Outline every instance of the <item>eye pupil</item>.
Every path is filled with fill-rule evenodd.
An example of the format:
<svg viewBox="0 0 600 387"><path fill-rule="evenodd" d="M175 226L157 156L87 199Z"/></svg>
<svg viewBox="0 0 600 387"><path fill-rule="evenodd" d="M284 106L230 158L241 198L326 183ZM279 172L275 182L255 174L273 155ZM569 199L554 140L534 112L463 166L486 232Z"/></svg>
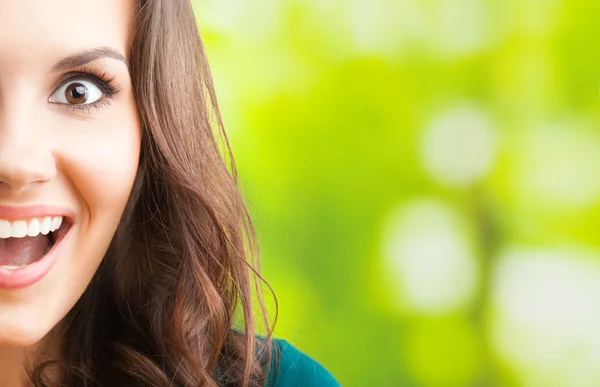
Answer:
<svg viewBox="0 0 600 387"><path fill-rule="evenodd" d="M87 101L88 94L88 90L86 86L80 83L73 83L67 87L66 92L66 98L69 103L74 104L81 104Z"/></svg>

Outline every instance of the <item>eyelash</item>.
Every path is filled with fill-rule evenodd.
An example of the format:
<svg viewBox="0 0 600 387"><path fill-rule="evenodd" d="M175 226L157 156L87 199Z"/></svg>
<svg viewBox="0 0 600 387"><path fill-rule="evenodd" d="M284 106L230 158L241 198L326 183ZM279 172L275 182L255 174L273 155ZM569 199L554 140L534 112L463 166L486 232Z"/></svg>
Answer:
<svg viewBox="0 0 600 387"><path fill-rule="evenodd" d="M103 97L97 101L87 104L58 104L64 108L69 109L75 112L83 112L91 116L92 109L100 110L102 107L110 106L112 98L121 91L121 87L114 84L115 76L109 78L106 73L95 68L91 67L87 67L80 70L68 73L54 89L56 91L66 83L77 80L85 80L94 83L103 93Z"/></svg>

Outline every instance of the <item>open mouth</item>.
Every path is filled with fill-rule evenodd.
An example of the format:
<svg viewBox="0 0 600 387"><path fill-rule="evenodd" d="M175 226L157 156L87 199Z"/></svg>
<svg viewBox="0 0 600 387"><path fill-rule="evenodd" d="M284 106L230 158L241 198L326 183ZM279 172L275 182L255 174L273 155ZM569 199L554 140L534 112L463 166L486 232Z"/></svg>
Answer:
<svg viewBox="0 0 600 387"><path fill-rule="evenodd" d="M59 244L62 239L67 233L72 225L72 221L69 218L61 216L54 216L50 217L35 218L27 220L20 220L11 222L0 219L0 267L7 269L18 269L39 261L56 245Z"/></svg>

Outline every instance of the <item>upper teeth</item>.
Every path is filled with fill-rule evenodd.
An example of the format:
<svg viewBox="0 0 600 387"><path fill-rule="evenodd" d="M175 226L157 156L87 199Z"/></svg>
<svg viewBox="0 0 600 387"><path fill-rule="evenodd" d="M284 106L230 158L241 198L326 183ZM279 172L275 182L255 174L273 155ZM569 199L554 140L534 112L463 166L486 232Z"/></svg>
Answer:
<svg viewBox="0 0 600 387"><path fill-rule="evenodd" d="M61 226L63 218L62 216L56 216L54 217L50 217L36 218L28 220L19 220L11 222L6 220L0 219L0 238L6 239L10 237L21 238L28 236L34 237L40 234L46 235L50 232L57 230Z"/></svg>

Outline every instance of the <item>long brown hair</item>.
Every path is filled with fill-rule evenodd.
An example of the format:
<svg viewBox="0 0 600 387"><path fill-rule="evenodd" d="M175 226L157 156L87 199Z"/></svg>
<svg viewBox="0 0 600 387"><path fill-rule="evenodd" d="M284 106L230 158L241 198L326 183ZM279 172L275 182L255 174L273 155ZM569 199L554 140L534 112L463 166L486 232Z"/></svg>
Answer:
<svg viewBox="0 0 600 387"><path fill-rule="evenodd" d="M54 386L46 376L51 373L58 375L60 386L233 386L256 387L264 385L271 361L270 328L260 290L261 279L256 270L258 251L254 230L242 197L236 183L237 175L220 116L207 60L189 0L140 0L130 55L130 68L136 100L143 130L140 164L129 202L106 255L88 288L60 325L61 357L37 365L31 374L35 386ZM253 298L258 301L260 318L253 318ZM267 336L259 339L255 335L260 325Z"/></svg>

